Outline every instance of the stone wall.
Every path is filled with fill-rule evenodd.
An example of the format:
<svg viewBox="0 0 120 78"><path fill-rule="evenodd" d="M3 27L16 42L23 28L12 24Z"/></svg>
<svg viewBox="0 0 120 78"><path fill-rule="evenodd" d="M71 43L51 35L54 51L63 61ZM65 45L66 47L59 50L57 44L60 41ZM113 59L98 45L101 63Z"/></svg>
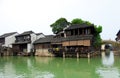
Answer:
<svg viewBox="0 0 120 78"><path fill-rule="evenodd" d="M49 52L48 53L48 49L36 49L35 56L55 56Z"/></svg>

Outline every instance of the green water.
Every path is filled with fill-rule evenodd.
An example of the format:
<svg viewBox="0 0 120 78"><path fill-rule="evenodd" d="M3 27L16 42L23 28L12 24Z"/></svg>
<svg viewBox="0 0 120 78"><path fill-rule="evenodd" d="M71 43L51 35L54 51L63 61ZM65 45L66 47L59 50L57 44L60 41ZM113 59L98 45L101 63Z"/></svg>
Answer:
<svg viewBox="0 0 120 78"><path fill-rule="evenodd" d="M112 52L110 55L106 55L103 53L101 57L96 57L88 59L89 58L78 58L80 59L74 58L63 58L45 57L0 57L0 78L120 78L120 57L114 57Z"/></svg>

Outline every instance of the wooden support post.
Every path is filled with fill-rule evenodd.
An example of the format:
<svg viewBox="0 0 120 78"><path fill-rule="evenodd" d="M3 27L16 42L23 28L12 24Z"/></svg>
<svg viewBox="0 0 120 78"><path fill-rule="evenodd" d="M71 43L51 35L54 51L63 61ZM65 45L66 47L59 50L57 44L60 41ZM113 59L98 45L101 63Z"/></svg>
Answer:
<svg viewBox="0 0 120 78"><path fill-rule="evenodd" d="M79 54L78 51L76 56L78 57L76 58L79 58Z"/></svg>
<svg viewBox="0 0 120 78"><path fill-rule="evenodd" d="M90 53L88 53L88 58L90 58Z"/></svg>
<svg viewBox="0 0 120 78"><path fill-rule="evenodd" d="M63 52L63 58L65 58L65 52Z"/></svg>

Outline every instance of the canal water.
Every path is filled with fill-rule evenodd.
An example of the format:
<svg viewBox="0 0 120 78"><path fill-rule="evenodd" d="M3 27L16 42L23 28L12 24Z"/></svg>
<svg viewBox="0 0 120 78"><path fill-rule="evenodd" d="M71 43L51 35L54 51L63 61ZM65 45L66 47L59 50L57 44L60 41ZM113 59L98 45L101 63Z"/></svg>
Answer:
<svg viewBox="0 0 120 78"><path fill-rule="evenodd" d="M114 58L113 52L107 53L102 52L101 56L97 57L89 58L91 59L85 58L78 58L80 59L74 58L64 58L46 57L0 57L0 78L120 78L120 58L119 56L115 56Z"/></svg>

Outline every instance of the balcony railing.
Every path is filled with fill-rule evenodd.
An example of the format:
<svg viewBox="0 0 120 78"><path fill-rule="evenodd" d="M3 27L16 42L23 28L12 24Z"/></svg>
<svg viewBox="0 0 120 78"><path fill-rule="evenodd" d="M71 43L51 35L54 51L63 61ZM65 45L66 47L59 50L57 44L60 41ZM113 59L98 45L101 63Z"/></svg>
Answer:
<svg viewBox="0 0 120 78"><path fill-rule="evenodd" d="M31 40L29 39L23 39L19 40L15 40L15 42L31 42Z"/></svg>

